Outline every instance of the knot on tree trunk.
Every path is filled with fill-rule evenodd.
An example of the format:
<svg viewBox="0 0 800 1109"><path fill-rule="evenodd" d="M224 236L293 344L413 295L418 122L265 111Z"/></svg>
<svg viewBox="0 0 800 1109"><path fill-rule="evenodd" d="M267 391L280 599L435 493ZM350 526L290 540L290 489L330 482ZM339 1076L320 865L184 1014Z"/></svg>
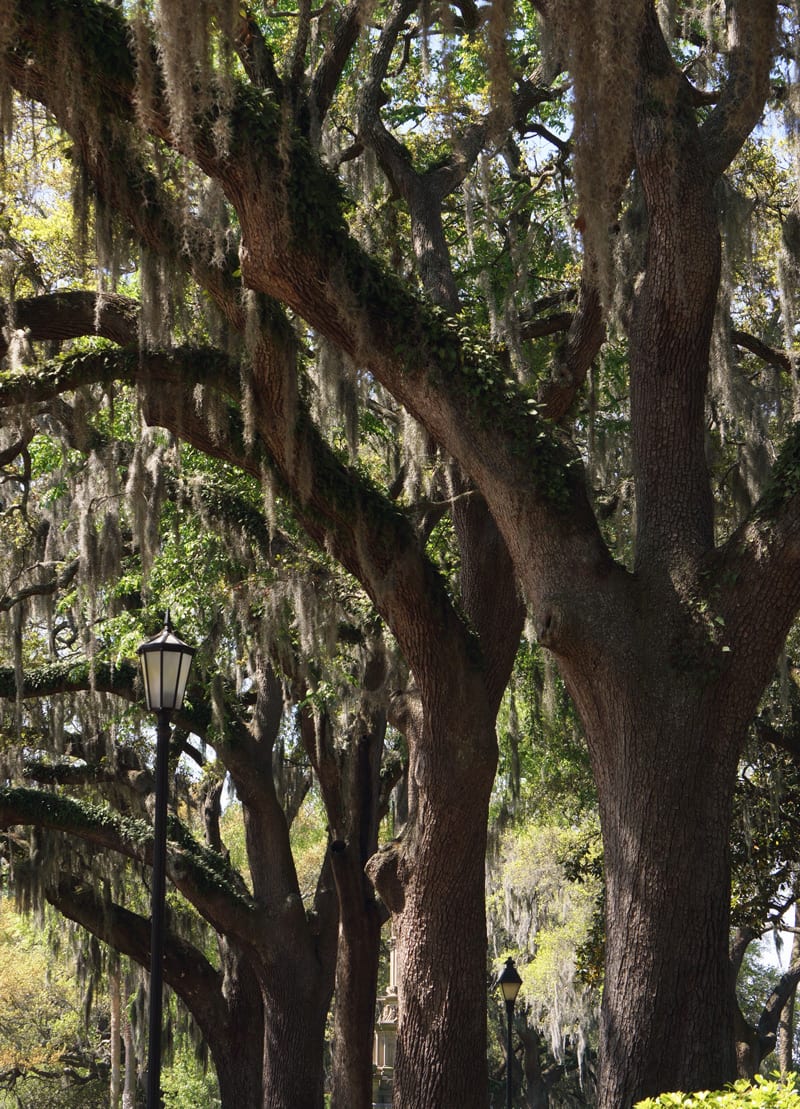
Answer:
<svg viewBox="0 0 800 1109"><path fill-rule="evenodd" d="M547 598L536 617L535 627L537 639L540 644L550 650L557 651L559 646L563 642L565 621L563 609L558 601L554 598Z"/></svg>
<svg viewBox="0 0 800 1109"><path fill-rule="evenodd" d="M390 696L389 700L388 719L390 724L410 741L418 740L421 734L424 716L421 697L417 689L413 687L405 691L394 691Z"/></svg>
<svg viewBox="0 0 800 1109"><path fill-rule="evenodd" d="M403 852L402 844L397 840L381 848L367 861L365 872L391 913L396 914L403 910L405 903L404 881L402 876Z"/></svg>

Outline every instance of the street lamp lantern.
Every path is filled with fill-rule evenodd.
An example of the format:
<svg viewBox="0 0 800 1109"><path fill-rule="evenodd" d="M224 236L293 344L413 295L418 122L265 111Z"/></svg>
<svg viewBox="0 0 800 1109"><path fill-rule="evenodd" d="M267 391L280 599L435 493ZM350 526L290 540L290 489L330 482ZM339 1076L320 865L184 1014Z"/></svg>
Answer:
<svg viewBox="0 0 800 1109"><path fill-rule="evenodd" d="M522 984L522 980L515 966L513 959L509 956L497 982L503 995L505 1002L507 1018L507 1057L506 1080L506 1109L512 1109L512 1061L513 1049L512 1036L514 1005Z"/></svg>
<svg viewBox="0 0 800 1109"><path fill-rule="evenodd" d="M522 980L514 964L513 958L509 957L506 961L505 967L498 978L498 983L506 1003L514 1004L522 984Z"/></svg>
<svg viewBox="0 0 800 1109"><path fill-rule="evenodd" d="M175 635L167 611L163 629L159 634L142 644L138 649L142 669L147 705L151 711L158 712L181 709L192 659L196 649L187 645Z"/></svg>
<svg viewBox="0 0 800 1109"><path fill-rule="evenodd" d="M157 714L155 788L155 811L152 862L151 912L151 950L149 1036L147 1080L147 1109L160 1109L163 1103L160 1090L163 980L163 961L165 920L166 837L170 724L170 712L182 708L190 667L196 649L184 643L175 635L167 611L163 631L138 647L148 708Z"/></svg>

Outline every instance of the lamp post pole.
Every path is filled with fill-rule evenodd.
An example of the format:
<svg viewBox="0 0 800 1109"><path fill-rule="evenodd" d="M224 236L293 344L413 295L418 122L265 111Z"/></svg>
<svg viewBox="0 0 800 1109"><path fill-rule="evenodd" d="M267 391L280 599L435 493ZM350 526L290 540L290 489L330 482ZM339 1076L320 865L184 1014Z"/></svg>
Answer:
<svg viewBox="0 0 800 1109"><path fill-rule="evenodd" d="M165 926L166 857L169 742L171 734L170 713L181 708L194 650L175 636L167 612L162 633L138 647L148 708L157 714L156 766L155 771L155 813L152 858L150 992L147 1082L147 1109L161 1109L161 1043L163 988L163 962Z"/></svg>
<svg viewBox="0 0 800 1109"><path fill-rule="evenodd" d="M169 740L171 733L168 710L160 709L157 715L157 731L155 789L155 810L152 873L151 906L151 951L147 1094L147 1109L159 1109L162 1103L160 1086L163 983L163 962L165 921L166 837L168 782Z"/></svg>
<svg viewBox="0 0 800 1109"><path fill-rule="evenodd" d="M505 1002L507 1021L507 1064L506 1087L506 1109L512 1109L512 1059L513 1045L512 1041L513 1017L515 1004L515 1000L506 1000Z"/></svg>
<svg viewBox="0 0 800 1109"><path fill-rule="evenodd" d="M513 1048L512 1036L514 1007L516 999L523 981L515 967L513 959L509 956L497 982L500 987L505 1003L507 1022L507 1057L506 1080L506 1109L512 1109L512 1070Z"/></svg>

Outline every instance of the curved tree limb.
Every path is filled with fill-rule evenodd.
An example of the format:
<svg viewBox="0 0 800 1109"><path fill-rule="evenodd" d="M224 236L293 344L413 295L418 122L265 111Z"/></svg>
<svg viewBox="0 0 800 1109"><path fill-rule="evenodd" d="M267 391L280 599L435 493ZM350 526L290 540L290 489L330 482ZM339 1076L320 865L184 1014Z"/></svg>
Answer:
<svg viewBox="0 0 800 1109"><path fill-rule="evenodd" d="M73 875L61 874L55 883L45 889L46 900L63 915L84 927L95 936L148 969L150 964L150 920L100 896L95 890ZM166 981L191 1011L210 1043L214 1042L227 1023L227 1011L222 991L223 977L193 945L172 932L165 937L164 954L164 975Z"/></svg>
<svg viewBox="0 0 800 1109"><path fill-rule="evenodd" d="M15 326L27 330L30 340L65 340L88 335L96 335L124 346L137 342L139 307L138 302L117 294L82 291L58 291L49 294L18 299L13 304L13 321ZM4 333L0 333L0 358L8 351L8 342ZM0 311L7 315L10 307L0 305Z"/></svg>
<svg viewBox="0 0 800 1109"><path fill-rule="evenodd" d="M785 351L770 346L756 337L738 329L734 329L731 333L731 340L737 346L753 354L766 363L788 373L793 372L794 366L791 356Z"/></svg>
<svg viewBox="0 0 800 1109"><path fill-rule="evenodd" d="M776 30L777 0L753 0L749 3L732 5L728 12L731 47L728 59L728 75L716 105L700 131L707 146L709 166L715 175L721 174L728 166L760 118L769 93L769 84Z"/></svg>
<svg viewBox="0 0 800 1109"><path fill-rule="evenodd" d="M1 788L0 793L0 827L9 828L15 825L34 825L63 832L138 862L152 863L152 828L142 820L121 817L109 809L81 803L69 798L24 788ZM261 929L255 905L243 892L220 857L199 844L173 819L169 831L167 872L174 885L217 931L238 937L242 943L253 944L260 942Z"/></svg>

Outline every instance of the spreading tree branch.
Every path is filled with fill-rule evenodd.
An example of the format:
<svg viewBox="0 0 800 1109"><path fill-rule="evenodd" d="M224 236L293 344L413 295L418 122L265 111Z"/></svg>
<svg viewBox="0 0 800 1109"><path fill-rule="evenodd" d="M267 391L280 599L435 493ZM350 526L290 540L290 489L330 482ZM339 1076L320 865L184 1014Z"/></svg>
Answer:
<svg viewBox="0 0 800 1109"><path fill-rule="evenodd" d="M727 168L760 118L769 93L776 30L777 0L753 0L749 3L734 5L729 12L729 35L731 46L728 58L728 74L717 103L701 129L710 168L718 176Z"/></svg>
<svg viewBox="0 0 800 1109"><path fill-rule="evenodd" d="M95 806L51 793L22 788L1 788L0 793L0 827L6 829L17 825L45 827L65 833L138 862L152 864L152 829L145 821L120 815L105 807ZM217 931L235 936L245 943L257 943L261 928L260 916L251 900L245 894L225 861L212 851L201 846L173 817L169 829L167 872L174 885Z"/></svg>
<svg viewBox="0 0 800 1109"><path fill-rule="evenodd" d="M103 897L83 880L69 874L63 874L45 889L46 900L63 915L81 926L119 952L132 958L142 966L149 970L151 925L149 919ZM194 946L173 932L167 932L164 943L164 975L167 982L185 1003L209 1040L213 1043L228 1023L228 1013L222 989L223 977Z"/></svg>

